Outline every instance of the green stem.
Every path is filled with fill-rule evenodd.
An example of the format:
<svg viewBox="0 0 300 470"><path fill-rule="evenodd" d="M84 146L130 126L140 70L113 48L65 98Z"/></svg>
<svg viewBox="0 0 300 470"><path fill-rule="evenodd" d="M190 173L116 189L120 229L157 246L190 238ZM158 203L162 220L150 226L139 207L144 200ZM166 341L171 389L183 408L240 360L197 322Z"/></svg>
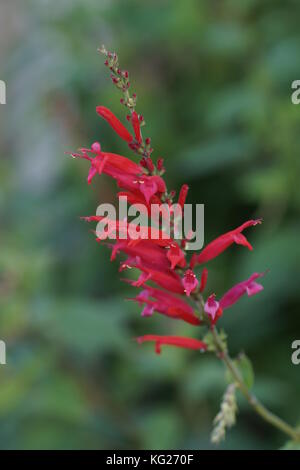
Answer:
<svg viewBox="0 0 300 470"><path fill-rule="evenodd" d="M219 356L223 361L225 365L230 372L240 390L254 410L266 421L289 436L296 442L300 442L300 432L292 427L280 418L271 412L257 399L255 395L251 393L245 384L241 375L239 371L230 357L227 351L224 347L218 333L216 327L212 327L212 333L216 349Z"/></svg>

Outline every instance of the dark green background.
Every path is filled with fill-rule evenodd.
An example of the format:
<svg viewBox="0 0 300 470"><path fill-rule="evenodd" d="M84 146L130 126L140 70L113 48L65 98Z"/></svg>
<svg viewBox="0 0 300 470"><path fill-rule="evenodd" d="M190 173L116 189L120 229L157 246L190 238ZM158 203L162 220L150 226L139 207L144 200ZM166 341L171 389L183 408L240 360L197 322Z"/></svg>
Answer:
<svg viewBox="0 0 300 470"><path fill-rule="evenodd" d="M205 203L205 242L253 217L264 217L264 225L247 230L247 236L256 249L251 253L237 245L209 264L208 290L218 295L255 271L271 269L262 282L266 289L253 299L244 298L219 321L227 330L233 355L244 349L253 361L256 373L254 390L266 405L295 425L299 419L300 367L291 364L291 342L300 336L299 304L300 300L299 189L300 107L291 104L291 82L300 78L300 6L298 1L214 0L117 0L29 1L0 0L0 78L7 82L7 104L0 107L1 148L0 175L0 338L7 342L7 366L0 366L0 448L76 448L143 449L210 448L211 422L218 410L225 383L222 365L211 355L200 355L169 347L156 357L151 346L138 347L132 339L138 333L195 334L193 328L157 315L150 319L140 319L138 306L123 299L134 294L119 278L118 263L110 264L108 249L99 246L80 216L94 214L98 203L114 200L116 185L103 175L89 188L86 183L87 162L74 161L63 153L100 140L104 149L129 156L129 149L95 113L95 105L103 104L122 117L119 97L95 48L103 43L119 53L122 65L130 70L133 85L138 94L138 111L144 114L155 151L153 157L164 156L169 188L178 189L186 181L191 187L189 202ZM286 439L255 416L241 399L237 424L220 448L246 449L279 448Z"/></svg>

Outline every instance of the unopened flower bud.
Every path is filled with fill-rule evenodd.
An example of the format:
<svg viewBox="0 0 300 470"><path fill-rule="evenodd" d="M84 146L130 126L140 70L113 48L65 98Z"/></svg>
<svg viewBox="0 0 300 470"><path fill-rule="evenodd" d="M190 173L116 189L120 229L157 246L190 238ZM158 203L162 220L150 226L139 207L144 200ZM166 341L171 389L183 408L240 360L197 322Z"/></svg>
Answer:
<svg viewBox="0 0 300 470"><path fill-rule="evenodd" d="M146 158L144 157L140 160L140 164L143 168L147 168Z"/></svg>
<svg viewBox="0 0 300 470"><path fill-rule="evenodd" d="M158 158L157 163L157 170L159 171L163 170L163 165L164 161L163 158Z"/></svg>
<svg viewBox="0 0 300 470"><path fill-rule="evenodd" d="M155 168L153 162L150 157L147 157L146 160L147 169L152 173L153 172Z"/></svg>
<svg viewBox="0 0 300 470"><path fill-rule="evenodd" d="M101 146L99 142L94 142L91 147L92 152L99 153L101 152Z"/></svg>

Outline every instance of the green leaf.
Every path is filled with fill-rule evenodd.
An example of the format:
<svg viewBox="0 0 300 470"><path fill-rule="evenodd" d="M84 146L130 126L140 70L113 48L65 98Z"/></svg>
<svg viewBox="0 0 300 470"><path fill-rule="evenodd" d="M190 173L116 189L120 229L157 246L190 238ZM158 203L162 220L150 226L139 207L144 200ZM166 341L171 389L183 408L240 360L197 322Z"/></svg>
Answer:
<svg viewBox="0 0 300 470"><path fill-rule="evenodd" d="M254 383L254 373L251 361L249 359L244 353L241 353L238 357L238 358L233 361L235 365L239 371L242 378L244 382L248 389L251 389ZM234 379L229 371L227 371L226 374L226 379L230 382L234 382Z"/></svg>
<svg viewBox="0 0 300 470"><path fill-rule="evenodd" d="M287 441L285 445L284 446L279 449L281 450L300 450L300 444L299 442L291 441Z"/></svg>

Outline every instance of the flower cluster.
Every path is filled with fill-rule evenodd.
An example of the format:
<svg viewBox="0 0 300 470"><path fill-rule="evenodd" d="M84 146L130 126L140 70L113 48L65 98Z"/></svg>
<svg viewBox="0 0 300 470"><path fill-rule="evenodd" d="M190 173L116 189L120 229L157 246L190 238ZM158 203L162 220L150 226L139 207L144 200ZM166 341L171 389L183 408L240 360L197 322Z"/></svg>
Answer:
<svg viewBox="0 0 300 470"><path fill-rule="evenodd" d="M261 291L263 287L255 281L264 273L254 273L246 280L235 285L217 301L215 293L210 293L204 298L208 276L207 264L235 243L251 250L253 249L243 233L247 228L261 223L261 219L247 221L238 227L216 238L198 253L194 253L190 260L187 258L186 240L177 241L172 236L142 237L133 239L130 235L127 220L117 220L113 227L116 237L114 243L108 244L112 251L112 261L120 252L127 257L120 264L120 271L133 267L140 273L137 281L127 281L133 286L142 290L132 299L142 306L142 317L150 316L156 313L197 326L204 324L213 328L225 309L230 308L244 294L251 296ZM71 156L88 160L91 163L87 179L89 185L95 176L105 173L115 180L120 190L118 196L126 196L131 205L143 203L149 213L152 204L172 206L175 191L168 192L163 176L164 172L163 162L160 157L155 165L150 155L152 151L149 138L144 140L142 135L143 117L135 111L137 95L130 96L128 92L129 87L128 72L120 69L116 55L102 48L101 52L106 55L106 65L111 69L113 83L123 92L124 96L121 101L129 110L128 122L131 127L130 131L109 109L103 106L97 106L96 111L128 145L130 149L142 157L138 163L123 156L104 151L98 142L93 143L90 148L82 148ZM150 341L155 343L155 352L160 353L162 344L203 351L207 349L206 343L198 339L173 336L161 336L149 334L138 338L138 343ZM183 208L188 194L188 187L185 183L179 192L178 205ZM103 216L84 217L88 221L102 221ZM201 273L197 275L197 269L201 265ZM196 309L191 305L192 301L196 302ZM150 227L143 227L145 231L150 231ZM177 216L173 213L173 223ZM101 237L96 238L101 242Z"/></svg>

